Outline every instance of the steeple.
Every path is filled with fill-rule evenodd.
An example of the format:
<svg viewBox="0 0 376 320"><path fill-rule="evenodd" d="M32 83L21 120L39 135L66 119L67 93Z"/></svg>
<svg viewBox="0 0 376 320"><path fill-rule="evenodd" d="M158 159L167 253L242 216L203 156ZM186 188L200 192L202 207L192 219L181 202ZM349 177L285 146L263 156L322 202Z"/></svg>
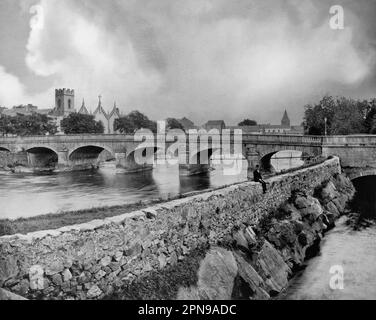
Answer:
<svg viewBox="0 0 376 320"><path fill-rule="evenodd" d="M98 115L96 114L101 113L107 118L108 118L108 116L106 112L103 108L102 105L102 100L101 102L102 97L100 94L98 97L99 101L98 99L98 106L94 112L94 115Z"/></svg>
<svg viewBox="0 0 376 320"><path fill-rule="evenodd" d="M282 119L281 124L282 126L287 127L291 127L291 123L286 109Z"/></svg>
<svg viewBox="0 0 376 320"><path fill-rule="evenodd" d="M115 115L118 117L120 117L120 113L118 108L117 107L116 101L115 100L114 105L112 111L110 113L109 117L113 117Z"/></svg>
<svg viewBox="0 0 376 320"><path fill-rule="evenodd" d="M88 115L89 113L85 105L85 100L83 99L82 105L79 111L79 114L83 114Z"/></svg>

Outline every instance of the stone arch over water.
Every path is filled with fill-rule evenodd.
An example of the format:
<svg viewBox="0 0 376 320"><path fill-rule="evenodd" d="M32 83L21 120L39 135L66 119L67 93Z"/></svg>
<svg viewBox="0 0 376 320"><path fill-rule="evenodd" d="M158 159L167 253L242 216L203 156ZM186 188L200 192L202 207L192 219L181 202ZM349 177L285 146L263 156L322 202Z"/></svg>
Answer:
<svg viewBox="0 0 376 320"><path fill-rule="evenodd" d="M55 168L58 163L58 155L57 151L52 148L48 147L44 147L37 146L29 148L26 151L28 159L28 164L30 167L39 168L51 168L51 169Z"/></svg>

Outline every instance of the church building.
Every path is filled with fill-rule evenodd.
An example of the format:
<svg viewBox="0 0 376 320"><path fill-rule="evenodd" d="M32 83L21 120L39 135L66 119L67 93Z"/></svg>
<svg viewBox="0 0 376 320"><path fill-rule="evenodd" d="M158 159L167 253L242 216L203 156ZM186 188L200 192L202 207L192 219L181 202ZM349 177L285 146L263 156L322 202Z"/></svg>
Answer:
<svg viewBox="0 0 376 320"><path fill-rule="evenodd" d="M58 128L60 128L60 124L63 119L69 116L69 114L76 112L75 105L75 93L73 89L55 89L55 107L50 113L55 119ZM115 120L121 117L120 112L115 103L113 108L110 112L106 112L102 105L101 96L99 96L98 106L93 113L96 121L101 121L104 127L104 134L112 134L116 133L114 127ZM91 113L87 108L84 99L78 113L81 114L90 115Z"/></svg>

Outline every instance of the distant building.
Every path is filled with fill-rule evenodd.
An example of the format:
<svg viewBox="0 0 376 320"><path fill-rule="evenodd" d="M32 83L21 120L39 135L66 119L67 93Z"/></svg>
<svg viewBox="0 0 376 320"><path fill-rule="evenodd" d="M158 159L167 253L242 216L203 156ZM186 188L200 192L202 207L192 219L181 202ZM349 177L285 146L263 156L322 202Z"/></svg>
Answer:
<svg viewBox="0 0 376 320"><path fill-rule="evenodd" d="M98 105L96 109L93 114L95 118L96 121L101 121L105 129L104 133L107 134L112 134L116 133L114 129L114 124L116 119L120 118L120 112L115 103L113 108L111 112L108 114L107 113L102 106L101 97L100 95Z"/></svg>
<svg viewBox="0 0 376 320"><path fill-rule="evenodd" d="M241 129L244 134L262 134L265 125L257 125L253 126L235 126L227 127L227 129L233 130L237 129Z"/></svg>
<svg viewBox="0 0 376 320"><path fill-rule="evenodd" d="M65 117L69 116L69 114L76 112L75 109L75 93L73 89L68 89L64 88L62 89L56 89L55 92L55 108L53 112L54 116L59 117Z"/></svg>
<svg viewBox="0 0 376 320"><path fill-rule="evenodd" d="M197 128L195 124L190 120L187 118L185 117L177 121L183 126L183 127L185 131L187 131L191 129L195 129Z"/></svg>
<svg viewBox="0 0 376 320"><path fill-rule="evenodd" d="M281 125L266 125L263 130L265 134L282 134L299 135L303 135L304 133L304 128L300 126L291 126L291 122L287 112L287 110L285 110L284 114L281 121Z"/></svg>
<svg viewBox="0 0 376 320"><path fill-rule="evenodd" d="M0 107L0 115L10 116L25 115L31 115L35 113L49 116L57 125L58 133L62 134L61 125L61 121L72 113L76 113L75 104L75 91L72 89L55 89L55 107L50 109L40 109L32 104L16 106L11 109ZM93 114L96 121L101 121L104 127L104 134L111 134L116 133L114 129L114 124L116 119L120 118L120 112L115 103L111 111L107 114L102 105L101 97L100 95L98 105ZM78 113L81 114L89 115L91 114L87 108L84 99Z"/></svg>
<svg viewBox="0 0 376 320"><path fill-rule="evenodd" d="M292 126L286 109L281 121L281 125L261 124L254 126L240 126L228 127L228 129L240 129L246 134L279 134L300 135L304 135L304 128L301 126Z"/></svg>
<svg viewBox="0 0 376 320"><path fill-rule="evenodd" d="M224 121L222 120L210 120L203 126L205 130L209 131L213 129L217 129L221 132L222 130L226 129L226 125Z"/></svg>
<svg viewBox="0 0 376 320"><path fill-rule="evenodd" d="M33 114L37 114L46 115L50 116L53 109L38 109L38 107L31 104L27 104L29 105L23 105L15 106L11 109L4 108L0 108L0 115L3 115L12 117L21 116L21 115L25 116L29 116Z"/></svg>

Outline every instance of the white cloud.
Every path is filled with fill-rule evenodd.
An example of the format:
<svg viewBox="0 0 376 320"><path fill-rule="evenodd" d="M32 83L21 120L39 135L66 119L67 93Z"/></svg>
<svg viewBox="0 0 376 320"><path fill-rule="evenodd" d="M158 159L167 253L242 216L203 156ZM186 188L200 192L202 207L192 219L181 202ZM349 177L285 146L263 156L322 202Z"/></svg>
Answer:
<svg viewBox="0 0 376 320"><path fill-rule="evenodd" d="M97 0L40 0L36 3L24 0L24 6L33 4L30 32L25 60L28 67L37 77L52 77L50 89L30 97L24 94L25 89L17 78L0 70L4 78L14 87L13 104L19 99L33 98L43 107L53 104L53 88L58 87L71 87L76 89L78 101L83 97L91 108L95 107L97 94L103 94L108 109L115 99L125 112L138 108L156 119L172 116L190 116L198 122L215 117L236 121L240 117L256 117L261 121L277 121L280 116L278 111L287 108L300 114L293 118L298 120L302 113L301 101L309 102L314 93L324 91L329 87L358 85L367 78L374 65L374 51L370 48L360 50L354 43L355 30L351 26L341 32L331 31L328 24L329 10L320 2L308 0L301 1L289 0L297 11L293 13L275 1L248 1L239 0L235 2L206 0L147 0L106 2ZM4 91L0 96L0 103L12 103L12 94L8 92L6 100L2 98ZM366 41L365 37L357 37L358 41ZM354 21L360 18L352 15Z"/></svg>

